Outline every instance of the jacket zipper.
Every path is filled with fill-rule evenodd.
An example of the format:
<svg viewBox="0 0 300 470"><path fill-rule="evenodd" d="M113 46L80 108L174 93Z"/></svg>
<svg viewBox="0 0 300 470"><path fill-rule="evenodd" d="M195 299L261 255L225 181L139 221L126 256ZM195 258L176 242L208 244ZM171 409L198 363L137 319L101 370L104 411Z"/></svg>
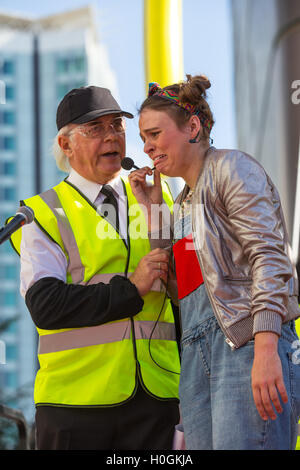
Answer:
<svg viewBox="0 0 300 470"><path fill-rule="evenodd" d="M234 343L230 338L230 337L223 326L222 323L220 316L218 314L217 310L214 305L212 297L209 289L207 285L205 283L205 287L212 307L216 317L219 325L225 337L225 341L230 347L233 350L237 349L237 347ZM202 265L200 253L198 249L196 249L196 253L204 281L205 281L205 272ZM194 234L195 233L193 225L193 219L192 221L192 234ZM196 243L193 235L193 241L196 248Z"/></svg>

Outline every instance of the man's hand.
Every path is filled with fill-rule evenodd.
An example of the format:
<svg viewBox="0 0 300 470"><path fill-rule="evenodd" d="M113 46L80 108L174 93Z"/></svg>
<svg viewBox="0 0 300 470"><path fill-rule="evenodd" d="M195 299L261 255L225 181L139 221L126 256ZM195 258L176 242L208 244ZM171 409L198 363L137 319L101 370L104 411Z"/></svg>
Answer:
<svg viewBox="0 0 300 470"><path fill-rule="evenodd" d="M140 296L147 294L150 290L155 280L159 278L167 284L169 261L169 254L165 249L157 248L146 255L141 259L136 269L133 273L129 278L132 283L136 286L139 292Z"/></svg>
<svg viewBox="0 0 300 470"><path fill-rule="evenodd" d="M279 413L283 412L279 397L281 397L283 403L287 403L288 398L283 379L282 366L278 353L278 336L270 332L262 332L255 335L254 360L252 370L252 390L254 399L258 412L263 420L271 419L273 420L277 418L274 408Z"/></svg>

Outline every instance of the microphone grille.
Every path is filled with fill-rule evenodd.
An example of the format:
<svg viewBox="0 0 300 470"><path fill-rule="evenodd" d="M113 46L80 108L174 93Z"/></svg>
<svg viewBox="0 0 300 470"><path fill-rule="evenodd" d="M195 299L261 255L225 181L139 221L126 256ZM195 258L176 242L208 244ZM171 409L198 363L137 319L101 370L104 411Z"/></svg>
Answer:
<svg viewBox="0 0 300 470"><path fill-rule="evenodd" d="M128 170L132 169L134 165L134 161L129 157L125 157L121 162L121 165L123 169Z"/></svg>
<svg viewBox="0 0 300 470"><path fill-rule="evenodd" d="M24 214L26 221L27 224L32 222L34 219L34 212L30 207L26 206L21 206L18 210L17 214L18 213Z"/></svg>

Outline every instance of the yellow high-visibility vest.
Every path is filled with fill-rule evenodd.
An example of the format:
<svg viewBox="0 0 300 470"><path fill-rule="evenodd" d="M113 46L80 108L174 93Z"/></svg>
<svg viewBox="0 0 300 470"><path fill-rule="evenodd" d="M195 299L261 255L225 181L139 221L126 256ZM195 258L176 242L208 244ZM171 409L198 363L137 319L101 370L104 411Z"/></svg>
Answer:
<svg viewBox="0 0 300 470"><path fill-rule="evenodd" d="M40 366L36 376L34 398L37 405L45 404L61 406L113 406L126 401L132 396L137 386L138 379L148 393L160 399L178 399L178 392L180 363L172 307L160 283L155 283L151 291L143 297L144 306L141 312L133 317L92 327L54 330L45 330L37 328L39 336L39 350L38 355ZM128 239L127 244L106 220L97 211L95 206L74 186L65 180L50 190L21 202L34 209L36 223L48 235L51 240L59 245L67 257L68 262L67 283L74 283L84 285L102 282L108 283L115 274L129 275L135 270L140 259L150 251L150 245L147 233L147 226L143 212L139 207L127 180L122 180L128 203ZM20 254L22 228L12 235L11 241L16 251ZM164 198L171 209L172 201L170 193L165 188Z"/></svg>

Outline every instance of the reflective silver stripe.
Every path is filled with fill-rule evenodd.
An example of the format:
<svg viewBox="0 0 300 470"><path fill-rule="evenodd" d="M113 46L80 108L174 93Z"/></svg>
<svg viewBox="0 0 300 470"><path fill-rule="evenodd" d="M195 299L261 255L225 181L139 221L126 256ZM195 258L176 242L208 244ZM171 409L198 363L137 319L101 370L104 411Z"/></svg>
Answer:
<svg viewBox="0 0 300 470"><path fill-rule="evenodd" d="M162 322L144 321L134 321L135 331L135 339L149 339L151 336L151 339L163 340L167 340L176 341L176 334L175 327L173 323Z"/></svg>
<svg viewBox="0 0 300 470"><path fill-rule="evenodd" d="M73 284L79 283L84 279L85 269L83 265L81 260L79 251L71 226L56 192L52 189L51 189L41 194L40 195L41 199L47 204L52 211L55 216L56 217L59 231L64 244L65 249L68 254L69 260L68 271L71 275Z"/></svg>
<svg viewBox="0 0 300 470"><path fill-rule="evenodd" d="M116 275L124 276L124 273L104 273L102 274L97 274L92 277L89 281L85 282L81 282L81 284L88 285L96 284L100 282L107 284L110 282L111 278L115 276ZM165 292L165 287L162 282L158 278L153 284L150 290L150 291L155 292ZM132 273L128 273L129 278Z"/></svg>
<svg viewBox="0 0 300 470"><path fill-rule="evenodd" d="M55 189L51 189L39 195L41 199L46 203L56 217L59 231L66 251L68 254L69 262L68 267L68 271L71 275L73 284L91 285L101 282L108 284L113 276L118 275L124 276L124 273L111 273L97 274L88 281L84 283L85 268L81 260L79 251L73 231ZM151 292L165 292L165 287L160 279L156 279L151 288ZM131 272L127 274L130 276Z"/></svg>
<svg viewBox="0 0 300 470"><path fill-rule="evenodd" d="M59 231L66 251L68 254L69 262L68 267L68 271L71 275L73 284L91 285L101 282L108 284L113 276L118 275L124 276L124 273L112 273L98 274L94 276L88 281L84 283L85 268L81 260L79 251L73 231L55 189L51 189L40 194L41 199L46 203L56 217ZM151 288L151 292L165 292L165 287L161 280L157 278L154 282ZM127 274L130 276L131 272Z"/></svg>
<svg viewBox="0 0 300 470"><path fill-rule="evenodd" d="M121 341L125 339L130 339L131 327L130 321L124 321L91 327L81 328L73 330L45 335L40 336L39 341L39 354L51 353L56 352L115 342ZM173 323L160 322L146 321L134 321L135 331L135 337L137 340L150 338L164 340L176 340L175 328ZM152 334L153 327L155 329Z"/></svg>
<svg viewBox="0 0 300 470"><path fill-rule="evenodd" d="M130 339L130 332L131 330L130 321L125 321L112 324L108 324L91 327L81 328L73 330L45 335L40 336L39 341L39 354L51 353L90 346L120 341L124 339Z"/></svg>

